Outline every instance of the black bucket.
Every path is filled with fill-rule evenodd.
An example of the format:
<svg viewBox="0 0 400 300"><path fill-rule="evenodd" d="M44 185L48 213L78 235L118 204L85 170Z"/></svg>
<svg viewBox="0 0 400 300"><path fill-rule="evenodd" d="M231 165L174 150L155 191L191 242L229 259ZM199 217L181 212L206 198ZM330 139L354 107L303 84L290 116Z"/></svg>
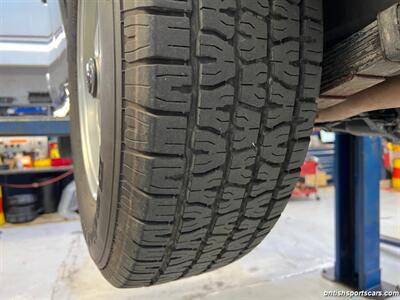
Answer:
<svg viewBox="0 0 400 300"><path fill-rule="evenodd" d="M60 199L60 191L59 184L57 183L52 183L54 184L47 185L39 188L38 193L38 198L40 199L40 203L43 210L43 213L53 213L57 211L58 206ZM53 179L53 177L48 177L50 178L41 178L41 182Z"/></svg>

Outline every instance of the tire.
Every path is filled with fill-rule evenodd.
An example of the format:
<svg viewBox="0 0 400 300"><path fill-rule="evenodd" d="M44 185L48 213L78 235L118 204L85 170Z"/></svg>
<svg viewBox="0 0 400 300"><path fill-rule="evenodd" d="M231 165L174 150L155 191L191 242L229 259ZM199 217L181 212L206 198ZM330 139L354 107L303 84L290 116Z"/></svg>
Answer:
<svg viewBox="0 0 400 300"><path fill-rule="evenodd" d="M323 39L321 0L125 0L112 3L113 16L106 20L113 25L113 45L114 69L101 71L99 75L113 73L114 98L106 104L112 115L108 121L102 120L101 128L110 132L101 143L100 190L97 201L91 199L83 169L75 166L83 229L91 255L106 279L116 287L140 287L163 283L213 270L231 263L248 253L262 241L277 221L286 205L299 176L299 169L305 158L316 112L315 98L319 96ZM72 106L72 140L75 164L80 167L83 163L77 97L76 37L77 0L68 2L70 78ZM110 144L114 145L111 150L104 149Z"/></svg>

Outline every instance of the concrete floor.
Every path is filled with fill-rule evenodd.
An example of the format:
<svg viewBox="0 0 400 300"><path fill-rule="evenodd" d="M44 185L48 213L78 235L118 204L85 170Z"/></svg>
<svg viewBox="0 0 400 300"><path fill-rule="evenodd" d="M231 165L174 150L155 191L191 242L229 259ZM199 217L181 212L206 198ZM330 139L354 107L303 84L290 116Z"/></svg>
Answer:
<svg viewBox="0 0 400 300"><path fill-rule="evenodd" d="M327 290L342 290L346 288L323 279L320 275L322 269L333 264L334 247L333 188L328 188L321 191L322 200L318 202L307 199L300 199L291 201L278 224L262 244L250 254L236 263L216 271L196 277L154 287L129 290L119 290L112 287L104 280L89 257L78 221L0 229L0 299L154 299L175 299L179 300L228 299L324 299L323 292ZM400 238L400 193L382 192L381 211L382 233ZM400 249L387 246L381 246L383 280L400 285Z"/></svg>

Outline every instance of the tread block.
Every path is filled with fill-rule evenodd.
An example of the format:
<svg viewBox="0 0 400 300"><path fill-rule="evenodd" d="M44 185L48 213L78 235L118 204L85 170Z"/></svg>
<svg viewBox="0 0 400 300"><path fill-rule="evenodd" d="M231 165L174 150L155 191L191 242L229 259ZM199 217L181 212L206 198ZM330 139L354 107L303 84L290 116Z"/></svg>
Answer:
<svg viewBox="0 0 400 300"><path fill-rule="evenodd" d="M173 112L187 113L190 108L190 103L192 96L191 90L192 88L192 70L189 66L169 65L138 65L125 70L125 86L124 97L129 101L151 109Z"/></svg>
<svg viewBox="0 0 400 300"><path fill-rule="evenodd" d="M239 211L235 211L230 213L221 215L219 217L217 220L213 233L213 234L217 235L222 234L228 235L227 234L231 233L235 225L237 219L239 215Z"/></svg>
<svg viewBox="0 0 400 300"><path fill-rule="evenodd" d="M175 116L158 116L140 109L138 109L131 107L126 107L125 112L126 128L124 134L124 143L128 149L151 152L161 154L173 154L184 155L187 124L187 118Z"/></svg>
<svg viewBox="0 0 400 300"><path fill-rule="evenodd" d="M282 19L293 20L300 20L300 8L298 4L303 0L293 0L295 1L287 0L274 0L272 6L272 12L275 16L275 17L279 16L278 20Z"/></svg>
<svg viewBox="0 0 400 300"><path fill-rule="evenodd" d="M277 41L281 41L288 38L294 39L299 38L300 34L300 23L299 25L300 17L300 9L297 3L292 3L291 1L283 0L278 0L273 2L272 9L272 13L276 19L272 22L271 33L273 39Z"/></svg>
<svg viewBox="0 0 400 300"><path fill-rule="evenodd" d="M126 61L133 62L143 59L149 59L153 58L160 59L165 59L188 60L190 55L190 22L187 17L183 17L143 14L130 15L126 18L124 23L125 27L124 31L126 39L124 46L124 56Z"/></svg>
<svg viewBox="0 0 400 300"><path fill-rule="evenodd" d="M246 11L250 11L257 15L264 17L268 16L270 11L269 2L268 0L240 0L241 5L243 10Z"/></svg>
<svg viewBox="0 0 400 300"><path fill-rule="evenodd" d="M296 95L296 90L286 88L279 83L274 81L271 85L270 90L271 104L268 113L268 119L266 122L266 126L268 129L272 129L282 124L288 124L292 121L293 117Z"/></svg>
<svg viewBox="0 0 400 300"><path fill-rule="evenodd" d="M246 150L232 154L232 160L228 180L231 183L238 184L242 184L244 185L251 181L252 173L252 167L255 163L256 157L256 153L255 149Z"/></svg>
<svg viewBox="0 0 400 300"><path fill-rule="evenodd" d="M173 197L153 197L133 187L125 182L126 183L122 183L121 192L121 206L131 215L135 218L139 220L153 222L172 222L174 218L175 214L177 200Z"/></svg>
<svg viewBox="0 0 400 300"><path fill-rule="evenodd" d="M270 213L269 218L274 218L280 216L280 215L286 206L288 202L288 201L287 197L286 199L274 202L272 209ZM289 197L291 193L290 191L289 195Z"/></svg>
<svg viewBox="0 0 400 300"><path fill-rule="evenodd" d="M253 111L242 107L238 107L235 116L234 123L238 129L234 132L233 143L233 149L237 150L252 149L255 153L258 136L261 117L261 112Z"/></svg>
<svg viewBox="0 0 400 300"><path fill-rule="evenodd" d="M129 151L125 151L122 158L123 164L121 169L125 179L135 184L135 186L148 193L164 195L173 194L179 194L182 182L180 178L182 178L184 170L184 160L176 158L166 158L145 156L141 154Z"/></svg>
<svg viewBox="0 0 400 300"><path fill-rule="evenodd" d="M299 25L299 21L298 20L288 19L282 19L280 20L276 20L271 28L271 33L274 40L278 42L281 42L288 38L293 39L299 39L300 33Z"/></svg>
<svg viewBox="0 0 400 300"><path fill-rule="evenodd" d="M222 136L216 134L209 131L196 129L194 134L195 138L194 149L196 151L194 155L194 164L192 172L196 174L199 173L203 173L211 171L223 165L225 161L226 157L226 140L221 137Z"/></svg>
<svg viewBox="0 0 400 300"><path fill-rule="evenodd" d="M290 125L283 125L278 127L273 130L266 133L261 151L261 157L265 160L277 164L283 163L284 162L287 150L286 144L287 142L287 137L290 131Z"/></svg>
<svg viewBox="0 0 400 300"><path fill-rule="evenodd" d="M236 9L236 0L199 0L200 6L200 28L204 31L214 31L219 34L225 36L226 39L231 39L235 32L235 20L233 15Z"/></svg>
<svg viewBox="0 0 400 300"><path fill-rule="evenodd" d="M291 170L296 169L301 167L305 159L308 150L309 144L309 138L305 138L307 139L302 139L296 142L293 147L293 151L291 156L290 158L290 162L288 165L288 170Z"/></svg>
<svg viewBox="0 0 400 300"><path fill-rule="evenodd" d="M272 65L272 72L276 79L279 78L279 80L290 86L296 86L299 81L299 68L294 64L299 61L299 51L300 43L296 41L289 41L275 46L271 48L272 54L271 53Z"/></svg>
<svg viewBox="0 0 400 300"><path fill-rule="evenodd" d="M223 202L222 200L219 206L218 213L223 214L225 214L233 212L239 209L241 205L245 192L245 188L229 186L225 188L222 196Z"/></svg>
<svg viewBox="0 0 400 300"><path fill-rule="evenodd" d="M123 0L123 7L125 11L135 9L141 9L145 8L165 10L192 11L192 1L188 0L133 0L135 1L129 0Z"/></svg>
<svg viewBox="0 0 400 300"><path fill-rule="evenodd" d="M221 185L223 172L221 169L217 169L217 170L197 176L194 176L192 180L192 189L197 191L213 189Z"/></svg>
<svg viewBox="0 0 400 300"><path fill-rule="evenodd" d="M246 208L245 216L247 217L256 218L262 218L265 214L265 213L268 208L273 195L272 192L270 193L264 193L263 195L256 197L250 199Z"/></svg>
<svg viewBox="0 0 400 300"><path fill-rule="evenodd" d="M315 87L315 82L321 82L322 70L323 69L319 66L311 65L309 64L305 66L304 84L303 97L306 98L310 99L314 99L320 95L320 89L319 87Z"/></svg>
<svg viewBox="0 0 400 300"><path fill-rule="evenodd" d="M246 104L258 109L262 108L265 104L266 94L265 84L268 79L268 68L267 64L263 63L256 63L254 64L246 65L242 66L242 79L241 92L239 100L240 103Z"/></svg>
<svg viewBox="0 0 400 300"><path fill-rule="evenodd" d="M299 105L300 107L300 113L301 119L300 117L301 122L296 126L295 130L295 134L296 138L300 139L303 138L308 138L312 133L314 126L313 127L314 120L317 110L317 104L314 102L303 102Z"/></svg>
<svg viewBox="0 0 400 300"><path fill-rule="evenodd" d="M320 4L318 2L321 0L305 0L304 3L303 10L304 14L306 17L314 19L314 20L318 20L318 22L321 22L321 11L322 10L318 9Z"/></svg>
<svg viewBox="0 0 400 300"><path fill-rule="evenodd" d="M201 90L199 96L199 105L197 116L197 125L201 127L211 127L215 130L222 134L226 133L228 129L230 121L230 115L229 110L230 110L234 100L234 89L232 85L225 85L213 90Z"/></svg>
<svg viewBox="0 0 400 300"><path fill-rule="evenodd" d="M229 80L235 77L235 72L234 51L232 46L227 42L214 35L206 34L200 34L199 37L197 51L197 55L208 62L200 63L200 84L211 86L220 84Z"/></svg>
<svg viewBox="0 0 400 300"><path fill-rule="evenodd" d="M266 164L265 163L260 166L260 167L259 171L257 175L257 181L254 185L251 194L252 197L258 197L258 196L268 192L272 192L276 187L280 172L280 168L278 167L279 166Z"/></svg>
<svg viewBox="0 0 400 300"><path fill-rule="evenodd" d="M239 45L240 57L247 61L253 61L268 57L268 38L267 40L268 32L268 24L264 20L259 18L251 12L246 12L241 16L239 28L239 32L243 34L240 35Z"/></svg>
<svg viewBox="0 0 400 300"><path fill-rule="evenodd" d="M122 232L125 231L125 233L130 239L132 241L141 246L146 246L159 247L163 245L167 241L171 234L172 230L172 224L167 225L163 224L147 224L133 220L131 216L127 214L127 212L123 210L119 210L119 219L123 225L125 224L124 228L117 227L117 231L122 230Z"/></svg>
<svg viewBox="0 0 400 300"><path fill-rule="evenodd" d="M289 186L294 186L298 181L298 175L299 177L298 171L296 171L284 175L282 179L282 184Z"/></svg>
<svg viewBox="0 0 400 300"><path fill-rule="evenodd" d="M217 192L214 190L209 190L203 189L201 190L189 191L188 196L187 202L190 204L200 204L204 206L211 206L214 202L217 195Z"/></svg>
<svg viewBox="0 0 400 300"><path fill-rule="evenodd" d="M321 22L317 22L313 20L306 19L303 24L303 31L305 36L307 36L308 41L304 45L304 58L317 64L322 62L323 58L323 50L322 52L323 44L323 27Z"/></svg>

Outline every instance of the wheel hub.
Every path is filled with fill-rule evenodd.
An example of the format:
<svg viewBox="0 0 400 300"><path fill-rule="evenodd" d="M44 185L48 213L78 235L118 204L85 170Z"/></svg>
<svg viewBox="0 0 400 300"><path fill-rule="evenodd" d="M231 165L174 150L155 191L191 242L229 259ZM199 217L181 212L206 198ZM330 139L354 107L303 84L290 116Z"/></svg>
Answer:
<svg viewBox="0 0 400 300"><path fill-rule="evenodd" d="M97 72L96 61L94 58L90 58L86 64L86 81L88 92L93 98L97 98Z"/></svg>

